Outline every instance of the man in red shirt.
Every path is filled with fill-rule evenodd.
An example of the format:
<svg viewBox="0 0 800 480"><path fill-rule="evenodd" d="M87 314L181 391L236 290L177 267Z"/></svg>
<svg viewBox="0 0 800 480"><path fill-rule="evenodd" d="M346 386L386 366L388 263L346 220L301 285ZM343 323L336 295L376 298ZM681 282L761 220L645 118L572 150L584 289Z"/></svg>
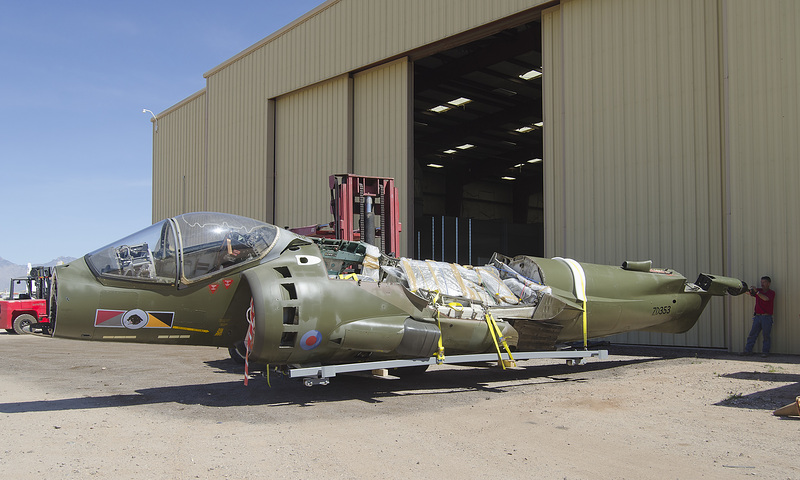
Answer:
<svg viewBox="0 0 800 480"><path fill-rule="evenodd" d="M746 355L752 355L756 340L759 334L763 332L762 357L765 357L769 355L771 344L771 339L770 335L773 322L773 312L775 292L770 289L771 279L766 275L761 278L761 288L757 289L753 287L750 288L749 294L756 298L752 327L748 336L744 353Z"/></svg>

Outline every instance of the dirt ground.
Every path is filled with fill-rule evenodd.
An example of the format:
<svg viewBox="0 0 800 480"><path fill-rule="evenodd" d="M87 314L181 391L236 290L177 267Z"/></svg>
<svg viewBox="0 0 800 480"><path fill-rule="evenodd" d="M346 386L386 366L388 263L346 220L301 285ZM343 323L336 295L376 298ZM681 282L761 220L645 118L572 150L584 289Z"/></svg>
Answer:
<svg viewBox="0 0 800 480"><path fill-rule="evenodd" d="M222 349L80 342L0 333L0 341L4 369L0 370L0 471L4 478L146 478L151 479L260 478L508 478L589 479L800 478L799 419L773 417L770 412L800 396L800 360L797 356L741 357L718 351L609 346L610 358L571 368L556 360L529 360L506 372L494 367L437 366L414 380L392 377L336 376L328 386L304 387L298 379L256 378L245 388L242 369Z"/></svg>

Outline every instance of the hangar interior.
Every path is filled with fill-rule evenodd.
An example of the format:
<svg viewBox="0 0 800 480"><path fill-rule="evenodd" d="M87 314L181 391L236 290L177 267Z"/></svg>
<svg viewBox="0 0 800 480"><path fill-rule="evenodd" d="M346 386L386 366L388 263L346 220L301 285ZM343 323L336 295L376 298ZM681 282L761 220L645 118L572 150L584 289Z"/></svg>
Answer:
<svg viewBox="0 0 800 480"><path fill-rule="evenodd" d="M415 256L465 263L479 263L498 250L511 254L543 255L543 135L541 22L537 20L414 60L413 103L414 166Z"/></svg>

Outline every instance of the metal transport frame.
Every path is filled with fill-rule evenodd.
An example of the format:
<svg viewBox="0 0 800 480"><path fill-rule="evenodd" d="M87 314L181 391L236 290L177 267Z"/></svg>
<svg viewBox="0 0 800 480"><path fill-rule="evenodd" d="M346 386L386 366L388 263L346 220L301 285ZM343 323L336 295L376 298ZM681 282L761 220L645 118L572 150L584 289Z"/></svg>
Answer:
<svg viewBox="0 0 800 480"><path fill-rule="evenodd" d="M418 367L437 364L437 358L434 356L426 358L365 362L297 368L290 368L287 375L291 378L303 378L304 385L310 387L316 385L327 385L330 379L340 373L348 373L407 367ZM566 350L562 351L513 352L513 360L542 359L565 359L570 366L585 364L587 358L596 357L600 360L608 359L608 350ZM498 353L488 353L484 354L452 355L447 356L443 364L451 364L475 362L498 361ZM502 353L502 361L510 361L508 353Z"/></svg>

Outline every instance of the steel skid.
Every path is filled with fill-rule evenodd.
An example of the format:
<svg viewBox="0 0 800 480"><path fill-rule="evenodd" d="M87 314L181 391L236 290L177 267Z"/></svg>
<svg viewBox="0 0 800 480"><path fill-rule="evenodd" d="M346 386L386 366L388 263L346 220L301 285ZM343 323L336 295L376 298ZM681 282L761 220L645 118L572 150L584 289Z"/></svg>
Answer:
<svg viewBox="0 0 800 480"><path fill-rule="evenodd" d="M436 357L354 363L295 368L288 368L288 377L293 378L302 378L305 386L327 385L331 378L339 374L409 367L419 367L438 364ZM569 366L581 365L585 364L587 359L593 357L603 360L608 358L608 350L565 350L559 351L513 352L513 360L542 359L564 359ZM497 353L489 353L485 354L448 355L442 364L450 364L499 361ZM502 360L506 362L511 360L506 352L501 355Z"/></svg>

